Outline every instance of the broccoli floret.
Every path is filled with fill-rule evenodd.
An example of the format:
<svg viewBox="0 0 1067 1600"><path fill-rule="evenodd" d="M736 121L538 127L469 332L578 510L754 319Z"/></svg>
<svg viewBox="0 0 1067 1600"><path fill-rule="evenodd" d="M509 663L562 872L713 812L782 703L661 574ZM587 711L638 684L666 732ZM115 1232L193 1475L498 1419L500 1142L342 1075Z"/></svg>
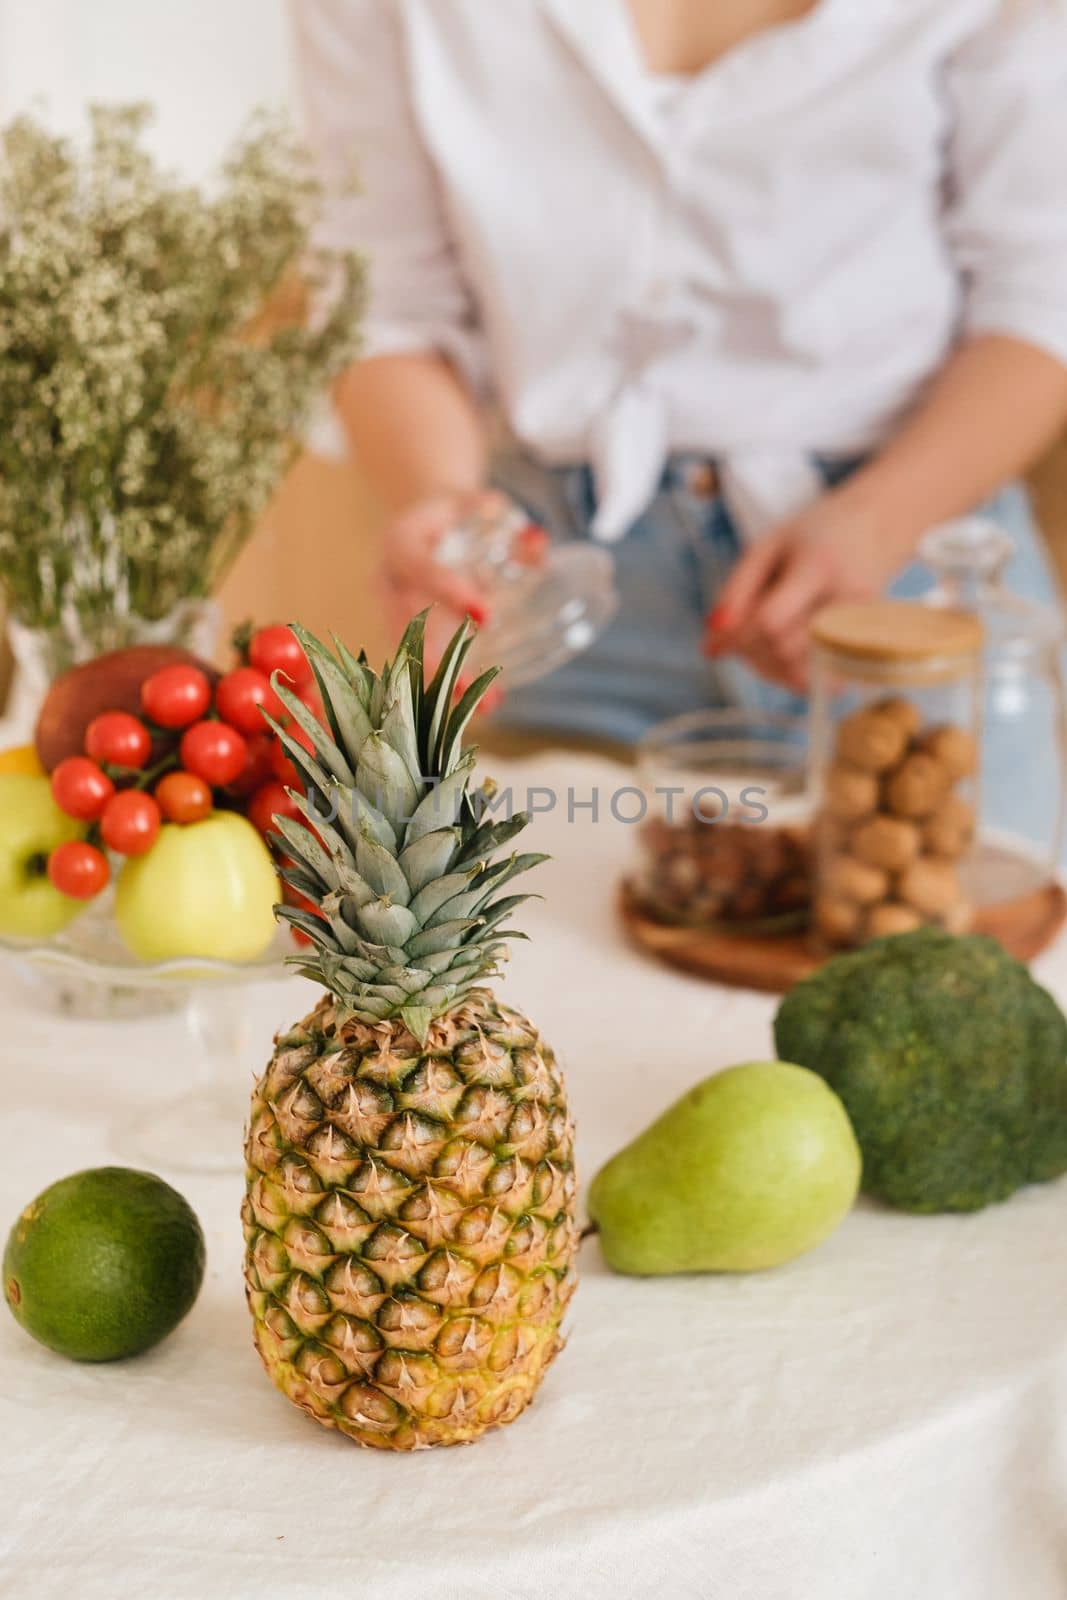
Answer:
<svg viewBox="0 0 1067 1600"><path fill-rule="evenodd" d="M993 940L979 937L957 938L933 929L881 939L854 953L835 958L788 993L774 1023L778 1057L820 1073L838 1094L849 1112L864 1157L864 1189L898 1207L914 1212L973 1211L1006 1198L1027 1183L1049 1180L1067 1171L1067 1021L1051 996Z"/></svg>

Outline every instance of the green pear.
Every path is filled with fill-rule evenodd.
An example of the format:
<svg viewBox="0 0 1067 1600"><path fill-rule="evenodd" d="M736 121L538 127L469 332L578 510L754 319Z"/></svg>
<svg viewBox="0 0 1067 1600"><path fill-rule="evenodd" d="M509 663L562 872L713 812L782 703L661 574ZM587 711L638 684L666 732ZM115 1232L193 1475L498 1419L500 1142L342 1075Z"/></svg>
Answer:
<svg viewBox="0 0 1067 1600"><path fill-rule="evenodd" d="M758 1062L731 1067L699 1083L597 1173L590 1190L589 1207L607 1263L617 1271L638 1276L702 1272L751 1272L783 1264L816 1246L836 1228L853 1206L861 1178L861 1154L844 1106L822 1078L805 1068L781 1062Z"/></svg>

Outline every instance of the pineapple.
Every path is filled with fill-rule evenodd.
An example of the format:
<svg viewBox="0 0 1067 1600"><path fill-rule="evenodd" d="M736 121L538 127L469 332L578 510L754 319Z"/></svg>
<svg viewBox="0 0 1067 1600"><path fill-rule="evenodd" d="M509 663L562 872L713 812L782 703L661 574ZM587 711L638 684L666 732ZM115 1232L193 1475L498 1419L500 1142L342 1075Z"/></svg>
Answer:
<svg viewBox="0 0 1067 1600"><path fill-rule="evenodd" d="M556 1059L530 1022L483 987L505 950L503 922L527 896L498 894L508 881L545 858L531 854L491 859L529 820L486 817L490 786L472 789L473 754L462 751L463 730L496 672L486 672L454 703L461 667L474 636L467 624L455 635L432 682L425 684L422 660L424 618L418 618L380 677L339 645L337 655L297 628L321 689L327 729L276 681L279 696L314 748L277 729L302 778L301 823L277 818L289 860L284 876L318 910L278 909L311 944L294 962L326 990L310 1015L276 1040L275 1054L255 1089L247 1138L246 1281L257 1349L273 1382L312 1418L365 1446L398 1450L467 1442L524 1410L560 1345L560 1323L575 1282L573 1133Z"/></svg>

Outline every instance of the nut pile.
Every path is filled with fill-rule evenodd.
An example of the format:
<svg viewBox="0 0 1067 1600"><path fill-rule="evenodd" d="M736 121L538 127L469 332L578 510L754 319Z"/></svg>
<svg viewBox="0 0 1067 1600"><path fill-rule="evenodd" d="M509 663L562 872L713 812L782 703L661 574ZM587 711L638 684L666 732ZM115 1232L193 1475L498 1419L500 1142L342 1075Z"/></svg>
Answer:
<svg viewBox="0 0 1067 1600"><path fill-rule="evenodd" d="M811 904L813 867L811 830L808 825L782 826L701 821L692 816L683 823L654 820L644 825L641 838L647 860L636 887L645 909L662 921L693 926L721 923L740 925L776 921L788 917L805 920Z"/></svg>
<svg viewBox="0 0 1067 1600"><path fill-rule="evenodd" d="M973 917L958 880L957 863L973 839L974 812L957 787L977 771L978 749L971 734L952 725L923 727L920 710L909 700L894 697L861 709L840 723L833 761L825 779L823 801L818 821L819 885L814 908L814 926L827 944L848 946L933 923L958 934L967 930Z"/></svg>

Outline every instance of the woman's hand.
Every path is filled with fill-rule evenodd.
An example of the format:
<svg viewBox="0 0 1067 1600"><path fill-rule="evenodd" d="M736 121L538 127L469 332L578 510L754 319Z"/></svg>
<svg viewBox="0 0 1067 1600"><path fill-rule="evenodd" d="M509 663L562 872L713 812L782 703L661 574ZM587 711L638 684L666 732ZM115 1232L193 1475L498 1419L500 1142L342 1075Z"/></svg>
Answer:
<svg viewBox="0 0 1067 1600"><path fill-rule="evenodd" d="M436 553L443 538L468 518L477 515L492 516L505 509L506 499L493 490L441 494L415 502L392 519L383 533L383 568L392 630L399 636L410 619L428 606L435 607L430 621L435 635L446 639L466 616L480 626L490 619L491 597L464 571L439 563Z"/></svg>
<svg viewBox="0 0 1067 1600"><path fill-rule="evenodd" d="M801 692L808 686L809 625L817 610L834 601L870 599L880 594L909 558L911 540L882 525L861 497L851 494L847 484L828 492L800 515L756 542L744 555L722 590L717 606L707 620L704 649L709 656L739 654L762 676Z"/></svg>
<svg viewBox="0 0 1067 1600"><path fill-rule="evenodd" d="M1022 339L988 333L965 341L953 353L912 414L876 459L747 552L726 584L708 624L708 654L740 653L763 675L802 690L807 684L807 627L813 614L828 601L875 597L908 562L924 530L966 513L1035 460L1062 428L1067 414L1067 365Z"/></svg>
<svg viewBox="0 0 1067 1600"><path fill-rule="evenodd" d="M452 634L466 616L480 627L492 619L493 598L471 573L439 562L437 550L443 538L470 517L493 518L514 508L508 498L495 490L444 494L421 500L396 516L385 530L383 566L392 630L398 639L411 618L430 606L424 654L431 667L439 660ZM514 560L534 567L542 562L550 541L544 530L531 523L520 529L512 547ZM503 697L499 686L492 687L483 704L484 710L492 710Z"/></svg>

